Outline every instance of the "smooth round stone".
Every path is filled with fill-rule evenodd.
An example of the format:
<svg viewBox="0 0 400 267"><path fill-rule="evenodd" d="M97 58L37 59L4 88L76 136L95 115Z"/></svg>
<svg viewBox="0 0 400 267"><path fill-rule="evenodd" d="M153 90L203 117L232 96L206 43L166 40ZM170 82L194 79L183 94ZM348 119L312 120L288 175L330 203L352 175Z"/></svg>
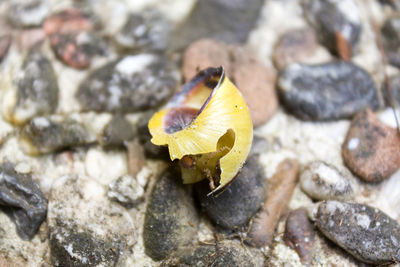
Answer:
<svg viewBox="0 0 400 267"><path fill-rule="evenodd" d="M341 61L337 61L316 65L294 64L289 65L280 75L278 82L281 99L288 110L301 119L308 120L334 120L352 117L357 112L368 107L375 109L379 107L379 102L374 82L369 74L359 67L349 62Z"/></svg>
<svg viewBox="0 0 400 267"><path fill-rule="evenodd" d="M321 161L314 161L307 166L302 172L300 176L300 184L303 191L312 198L319 200L344 200L351 199L356 194L358 187L351 174L351 173L344 169L340 170L334 166L328 164Z"/></svg>

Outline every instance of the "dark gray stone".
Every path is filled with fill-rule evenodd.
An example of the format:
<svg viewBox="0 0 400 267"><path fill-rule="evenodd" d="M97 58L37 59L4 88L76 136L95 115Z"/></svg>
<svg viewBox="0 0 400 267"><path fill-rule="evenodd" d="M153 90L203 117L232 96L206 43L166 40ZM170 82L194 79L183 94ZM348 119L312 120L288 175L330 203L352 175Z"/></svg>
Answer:
<svg viewBox="0 0 400 267"><path fill-rule="evenodd" d="M134 127L121 115L117 114L112 119L106 126L103 131L99 139L100 144L104 147L118 147L124 145L124 143L132 139L135 135L134 131Z"/></svg>
<svg viewBox="0 0 400 267"><path fill-rule="evenodd" d="M375 109L379 107L379 102L374 82L368 73L359 67L349 62L341 61L337 61L317 65L291 64L281 73L278 81L280 97L287 109L299 118L306 120L332 120L349 118L359 111L368 107Z"/></svg>
<svg viewBox="0 0 400 267"><path fill-rule="evenodd" d="M395 261L400 261L400 227L398 223L381 211L366 205L353 203L349 203L334 201L325 201L319 204L318 210L316 216L316 225L323 234L355 257L363 262L375 264L383 264Z"/></svg>
<svg viewBox="0 0 400 267"><path fill-rule="evenodd" d="M76 96L83 110L91 110L101 112L120 112L124 113L150 109L155 108L167 100L174 93L177 86L179 76L175 65L167 60L165 57L153 54L138 54L140 55L129 56L119 60L109 63L93 72L80 86L76 94Z"/></svg>
<svg viewBox="0 0 400 267"><path fill-rule="evenodd" d="M116 244L110 240L105 240L97 238L89 231L85 231L72 228L70 226L66 226L61 223L55 228L50 230L50 237L49 241L51 261L54 266L69 266L73 267L94 266L115 266L119 258L121 249L118 243Z"/></svg>
<svg viewBox="0 0 400 267"><path fill-rule="evenodd" d="M168 44L168 38L172 28L170 22L155 12L150 10L147 10L140 13L133 13L129 15L125 24L115 39L117 43L123 50L134 51L162 51L166 49Z"/></svg>
<svg viewBox="0 0 400 267"><path fill-rule="evenodd" d="M220 194L207 196L210 191L209 184L206 180L195 185L196 194L202 206L207 214L214 223L227 229L234 229L239 226L245 225L250 219L259 209L263 203L266 197L263 168L259 165L257 156L251 156L237 175L237 176L229 186Z"/></svg>
<svg viewBox="0 0 400 267"><path fill-rule="evenodd" d="M396 16L391 18L386 21L382 27L381 31L382 35L382 44L384 48L387 60L390 64L400 68L400 16Z"/></svg>
<svg viewBox="0 0 400 267"><path fill-rule="evenodd" d="M174 43L171 45L176 49L180 49L185 47L192 42L198 39L205 38L214 38L229 43L244 43L247 39L249 33L255 26L264 2L261 0L237 0L233 1L225 0L203 0L197 2L191 13L187 16L187 20L183 22L181 26L176 29L171 39Z"/></svg>
<svg viewBox="0 0 400 267"><path fill-rule="evenodd" d="M13 220L16 225L17 232L20 237L25 240L31 239L36 233L42 222L45 220L47 212L47 201L37 184L32 179L30 175L18 173L14 170L13 164L9 163L4 163L0 165L0 206Z"/></svg>
<svg viewBox="0 0 400 267"><path fill-rule="evenodd" d="M198 218L192 197L190 196L177 173L171 168L164 172L153 187L147 207L145 216L143 234L144 245L146 254L155 260L161 260L173 253L191 244L194 240L197 232Z"/></svg>
<svg viewBox="0 0 400 267"><path fill-rule="evenodd" d="M324 0L318 1L308 0L305 5L304 8L306 15L309 20L318 33L319 41L334 53L339 55L344 51L340 51L340 42L344 41L351 54L354 49L360 38L361 30L361 22L359 17L359 13L357 5L354 0L342 0L338 1L332 0Z"/></svg>
<svg viewBox="0 0 400 267"><path fill-rule="evenodd" d="M396 75L389 78L390 85L390 91L392 92L389 92L389 88L385 81L383 82L382 86L382 90L386 106L391 106L392 101L395 106L399 106L400 104L400 75Z"/></svg>
<svg viewBox="0 0 400 267"><path fill-rule="evenodd" d="M88 143L88 134L85 128L81 124L74 120L70 119L66 119L58 121L45 117L36 117L26 124L22 130L20 135L19 142L25 153L35 155L49 153L71 147Z"/></svg>

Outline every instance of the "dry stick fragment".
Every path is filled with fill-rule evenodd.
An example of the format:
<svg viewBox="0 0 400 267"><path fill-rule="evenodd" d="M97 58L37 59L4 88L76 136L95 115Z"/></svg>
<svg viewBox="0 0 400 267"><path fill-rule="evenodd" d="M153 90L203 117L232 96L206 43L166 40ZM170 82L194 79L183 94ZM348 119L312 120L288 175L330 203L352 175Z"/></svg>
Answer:
<svg viewBox="0 0 400 267"><path fill-rule="evenodd" d="M339 31L335 32L336 45L338 53L341 59L348 61L351 59L352 54L351 47L349 43Z"/></svg>
<svg viewBox="0 0 400 267"><path fill-rule="evenodd" d="M280 217L286 210L297 181L299 166L297 160L291 159L287 159L280 163L275 174L269 181L267 198L261 209L256 215L250 228L245 242L250 245L257 247L262 247L271 245L273 238L276 226Z"/></svg>
<svg viewBox="0 0 400 267"><path fill-rule="evenodd" d="M136 177L136 176L140 171L145 164L145 156L143 147L142 147L137 139L133 139L135 140L130 141L127 146L128 154L127 152L128 162L128 172L132 177Z"/></svg>

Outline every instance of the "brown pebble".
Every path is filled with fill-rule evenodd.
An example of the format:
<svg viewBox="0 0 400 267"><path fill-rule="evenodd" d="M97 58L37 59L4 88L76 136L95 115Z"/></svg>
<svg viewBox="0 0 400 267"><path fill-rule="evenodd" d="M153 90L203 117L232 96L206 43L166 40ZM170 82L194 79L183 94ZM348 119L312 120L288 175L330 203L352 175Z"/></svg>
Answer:
<svg viewBox="0 0 400 267"><path fill-rule="evenodd" d="M298 62L303 63L315 53L318 47L318 43L316 35L313 29L309 28L303 28L290 31L286 33L281 37L276 46L273 58L275 64L278 69L282 69L292 63L296 63Z"/></svg>
<svg viewBox="0 0 400 267"><path fill-rule="evenodd" d="M275 84L276 74L274 69L264 66L249 49L241 46L231 46L216 40L210 39L201 39L191 44L186 50L183 57L183 73L185 80L190 80L200 70L213 66L223 66L229 78L234 82L245 98L250 110L254 126L259 126L266 122L275 112L278 106L278 102L275 90Z"/></svg>
<svg viewBox="0 0 400 267"><path fill-rule="evenodd" d="M11 42L12 39L10 35L0 36L0 63L4 57L7 53L10 46Z"/></svg>
<svg viewBox="0 0 400 267"><path fill-rule="evenodd" d="M245 242L251 246L260 247L268 246L272 244L275 229L279 219L286 210L296 184L299 170L299 165L296 159L287 159L280 163L274 176L269 180L267 198L261 209L256 215L251 225Z"/></svg>
<svg viewBox="0 0 400 267"><path fill-rule="evenodd" d="M339 32L335 32L336 44L338 54L341 59L349 61L350 60L352 55L352 51L351 47L349 43L343 35Z"/></svg>
<svg viewBox="0 0 400 267"><path fill-rule="evenodd" d="M70 8L57 13L51 15L45 20L43 24L43 28L47 35L50 35L56 33L73 33L81 31L86 31L94 29L94 25L91 21L88 16L78 9Z"/></svg>
<svg viewBox="0 0 400 267"><path fill-rule="evenodd" d="M128 151L127 155L128 159L128 172L132 177L136 177L136 176L140 171L142 169L146 162L144 151L144 149L137 139L134 139L128 143Z"/></svg>
<svg viewBox="0 0 400 267"><path fill-rule="evenodd" d="M342 146L342 155L345 163L351 171L367 182L379 182L387 178L400 168L400 136L396 129L382 123L370 109L368 109L357 114L352 121L346 138Z"/></svg>
<svg viewBox="0 0 400 267"><path fill-rule="evenodd" d="M300 258L303 265L309 266L311 262L313 254L313 249L315 234L314 228L308 219L307 212L305 208L300 208L291 212L290 212L286 220L284 239L286 244L297 252Z"/></svg>

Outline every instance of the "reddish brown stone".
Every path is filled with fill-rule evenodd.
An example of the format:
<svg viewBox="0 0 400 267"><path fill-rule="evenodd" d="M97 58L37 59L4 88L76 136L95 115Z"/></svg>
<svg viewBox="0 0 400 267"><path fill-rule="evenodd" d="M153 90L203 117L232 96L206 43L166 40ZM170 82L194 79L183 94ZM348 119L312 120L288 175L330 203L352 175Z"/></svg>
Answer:
<svg viewBox="0 0 400 267"><path fill-rule="evenodd" d="M287 159L280 163L274 176L269 180L267 198L262 208L256 215L251 225L245 242L251 246L260 247L268 246L272 244L276 226L280 218L286 210L296 184L299 170L299 165L297 161L292 159Z"/></svg>
<svg viewBox="0 0 400 267"><path fill-rule="evenodd" d="M342 155L345 163L351 171L367 182L379 182L387 178L400 168L400 137L397 130L382 123L370 109L368 109L357 114L354 118L351 124L345 140L342 147Z"/></svg>
<svg viewBox="0 0 400 267"><path fill-rule="evenodd" d="M92 30L94 28L94 24L93 24L88 16L78 9L70 8L57 13L51 15L45 20L43 24L43 28L48 36L55 33L72 33L82 31Z"/></svg>
<svg viewBox="0 0 400 267"><path fill-rule="evenodd" d="M314 54L318 47L318 43L315 31L309 28L305 28L303 29L298 29L290 31L286 33L281 37L276 46L273 58L274 62L278 69L282 69L288 65L292 63L300 62L301 63L305 62L310 57Z"/></svg>
<svg viewBox="0 0 400 267"><path fill-rule="evenodd" d="M284 239L286 244L297 252L300 258L303 265L309 266L312 259L315 234L314 228L308 219L306 209L300 208L289 213L289 214L286 220Z"/></svg>
<svg viewBox="0 0 400 267"><path fill-rule="evenodd" d="M0 63L4 57L7 53L11 43L11 39L12 40L10 35L0 36Z"/></svg>
<svg viewBox="0 0 400 267"><path fill-rule="evenodd" d="M41 28L37 28L33 29L23 30L18 33L17 40L18 48L22 51L26 51L28 50L45 39L46 35L43 29Z"/></svg>
<svg viewBox="0 0 400 267"><path fill-rule="evenodd" d="M248 48L237 46L230 46L218 41L210 39L202 39L191 44L184 53L183 62L183 74L186 81L190 80L200 70L210 67L223 66L228 77L234 82L245 98L250 110L254 126L258 126L266 122L275 112L278 106L278 102L275 90L275 82L276 74L274 69L264 66Z"/></svg>

